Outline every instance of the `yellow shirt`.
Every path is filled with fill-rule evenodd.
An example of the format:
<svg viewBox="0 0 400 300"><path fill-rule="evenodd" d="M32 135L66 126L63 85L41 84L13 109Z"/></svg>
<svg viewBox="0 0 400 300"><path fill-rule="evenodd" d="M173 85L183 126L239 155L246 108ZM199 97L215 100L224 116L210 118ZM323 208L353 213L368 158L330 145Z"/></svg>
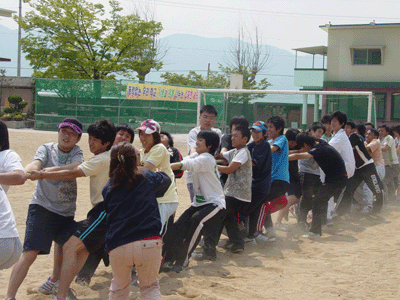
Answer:
<svg viewBox="0 0 400 300"><path fill-rule="evenodd" d="M173 172L170 166L170 156L167 149L163 144L160 143L153 146L148 153L144 153L144 149L141 150L141 165L144 165L145 162L149 162L156 167L156 171L161 171L166 173L170 177L172 182L169 188L163 197L157 198L158 203L174 203L178 202L178 197L175 184L175 180Z"/></svg>
<svg viewBox="0 0 400 300"><path fill-rule="evenodd" d="M93 206L103 201L102 191L104 186L107 182L109 178L110 156L110 151L107 151L94 156L90 159L81 164L79 167L84 173L86 177L90 177L90 199Z"/></svg>

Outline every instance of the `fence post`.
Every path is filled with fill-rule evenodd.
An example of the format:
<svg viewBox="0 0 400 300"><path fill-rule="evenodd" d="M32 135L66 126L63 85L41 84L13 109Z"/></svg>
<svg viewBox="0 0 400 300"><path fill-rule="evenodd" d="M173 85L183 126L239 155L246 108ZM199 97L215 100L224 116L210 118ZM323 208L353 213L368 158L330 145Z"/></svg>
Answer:
<svg viewBox="0 0 400 300"><path fill-rule="evenodd" d="M307 128L307 102L308 96L309 95L305 94L303 96L302 114L302 129L305 131Z"/></svg>

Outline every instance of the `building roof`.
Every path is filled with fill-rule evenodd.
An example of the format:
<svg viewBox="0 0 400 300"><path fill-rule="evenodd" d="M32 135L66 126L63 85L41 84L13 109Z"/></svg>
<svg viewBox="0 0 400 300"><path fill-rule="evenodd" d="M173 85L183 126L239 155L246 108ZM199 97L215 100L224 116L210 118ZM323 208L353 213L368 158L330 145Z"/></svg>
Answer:
<svg viewBox="0 0 400 300"><path fill-rule="evenodd" d="M302 52L315 55L315 54L324 55L326 56L327 54L327 46L314 46L312 47L307 47L292 49L293 50Z"/></svg>
<svg viewBox="0 0 400 300"><path fill-rule="evenodd" d="M330 23L329 24L321 25L319 27L324 30L328 32L328 30L339 29L347 29L366 28L364 29L373 28L400 28L400 23L375 23L374 21L367 24L344 24L334 25Z"/></svg>
<svg viewBox="0 0 400 300"><path fill-rule="evenodd" d="M2 85L5 86L20 88L33 88L34 86L34 78L30 77L23 77L9 76L5 76L4 80Z"/></svg>
<svg viewBox="0 0 400 300"><path fill-rule="evenodd" d="M12 60L8 58L4 58L0 57L0 62L5 62L3 61L9 62Z"/></svg>
<svg viewBox="0 0 400 300"><path fill-rule="evenodd" d="M8 17L11 18L13 13L16 13L16 11L9 10L0 8L0 16L4 17Z"/></svg>

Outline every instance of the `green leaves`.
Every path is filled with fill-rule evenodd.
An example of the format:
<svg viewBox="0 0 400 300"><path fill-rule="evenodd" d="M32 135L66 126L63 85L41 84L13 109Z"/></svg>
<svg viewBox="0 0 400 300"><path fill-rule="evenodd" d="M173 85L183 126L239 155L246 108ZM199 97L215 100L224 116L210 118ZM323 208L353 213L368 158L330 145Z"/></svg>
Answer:
<svg viewBox="0 0 400 300"><path fill-rule="evenodd" d="M69 79L113 79L118 74L125 75L134 72L136 66L131 61L132 55L141 58L153 52L154 39L162 30L161 23L152 21L142 21L138 15L132 14L125 16L119 14L122 10L118 2L114 0L110 1L111 11L110 16L106 16L106 11L102 5L83 0L25 0L34 10L29 12L21 19L14 17L27 34L21 41L22 49L34 70L34 77ZM162 62L145 59L140 61L143 69L161 68Z"/></svg>

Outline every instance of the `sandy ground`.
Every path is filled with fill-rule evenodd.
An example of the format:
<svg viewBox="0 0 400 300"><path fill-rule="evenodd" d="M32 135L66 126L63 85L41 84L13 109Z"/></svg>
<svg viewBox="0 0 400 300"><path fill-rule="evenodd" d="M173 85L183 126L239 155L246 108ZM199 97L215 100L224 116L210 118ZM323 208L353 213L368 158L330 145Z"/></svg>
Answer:
<svg viewBox="0 0 400 300"><path fill-rule="evenodd" d="M317 299L400 299L399 285L400 279L399 239L400 223L400 205L387 205L379 216L362 216L355 213L350 221L337 221L329 231L325 231L322 237L314 240L299 238L302 233L295 225L295 220L291 215L288 221L290 232L278 232L277 241L267 244L247 245L243 254L231 254L218 247L218 260L214 263L190 261L189 269L181 273L160 273L160 280L162 299ZM41 132L29 130L10 130L11 147L21 156L24 166L29 163L39 145L57 140L57 133ZM35 293L34 288L41 284L52 272L52 256L39 256L32 266L17 295L17 299L50 299L50 297ZM77 292L78 298L82 300L107 299L108 290L112 276L111 269L100 265L89 287L82 287L74 283L70 286ZM28 180L25 185L10 188L8 194L16 219L21 240L24 236L26 215L29 201L34 190L34 183ZM89 196L89 179L81 177L78 181L78 206L76 219L83 219L90 207ZM178 215L190 205L185 179L179 179L177 184L180 200ZM5 270L0 273L0 296L4 299L11 270ZM86 160L92 156L88 148L88 138L85 134L79 144L83 150ZM176 136L176 145L184 154L186 136ZM130 299L141 299L137 287L131 287ZM223 235L220 245L227 240ZM137 140L135 145L140 146Z"/></svg>

